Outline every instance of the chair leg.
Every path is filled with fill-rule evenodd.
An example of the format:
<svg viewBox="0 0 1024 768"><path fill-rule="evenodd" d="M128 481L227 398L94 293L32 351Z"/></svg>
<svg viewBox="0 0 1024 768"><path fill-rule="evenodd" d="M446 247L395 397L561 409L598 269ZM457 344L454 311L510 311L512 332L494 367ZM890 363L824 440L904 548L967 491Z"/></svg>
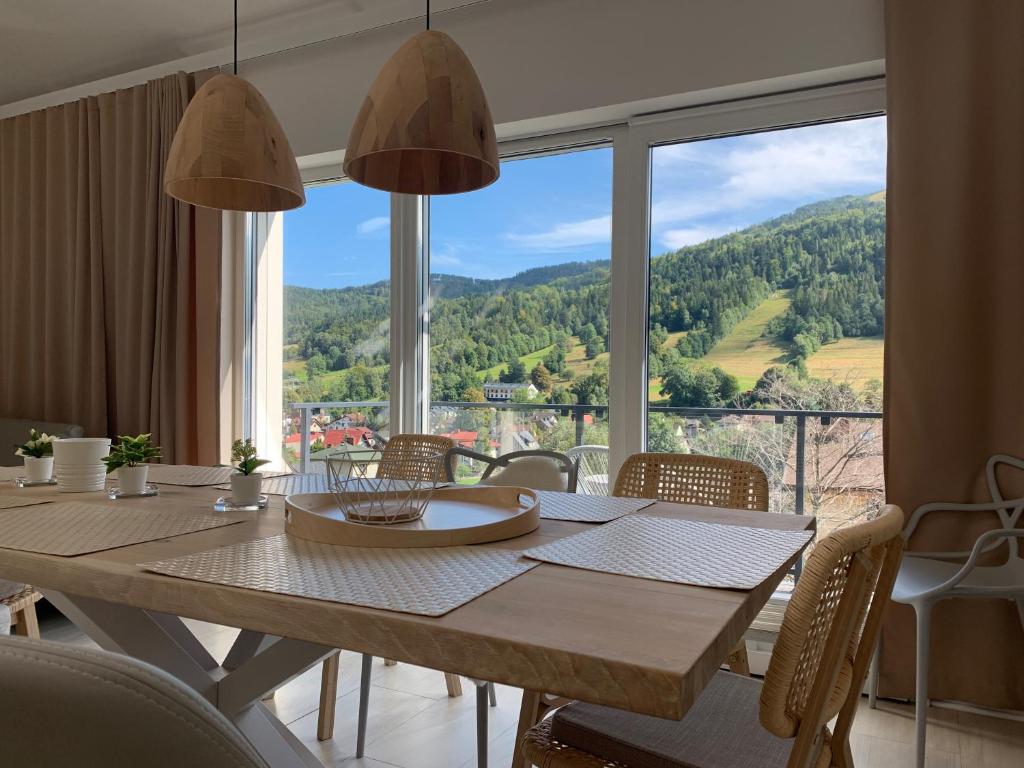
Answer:
<svg viewBox="0 0 1024 768"><path fill-rule="evenodd" d="M868 707L872 709L877 709L877 691L879 679L880 650L881 644L880 639L875 646L869 671L868 684Z"/></svg>
<svg viewBox="0 0 1024 768"><path fill-rule="evenodd" d="M733 648L728 657L728 665L731 672L745 676L750 676L749 659L745 639L741 639L739 643Z"/></svg>
<svg viewBox="0 0 1024 768"><path fill-rule="evenodd" d="M361 759L364 755L368 714L368 709L372 670L372 656L364 653L362 657L358 711L356 757Z"/></svg>
<svg viewBox="0 0 1024 768"><path fill-rule="evenodd" d="M489 700L490 707L497 707L496 691L495 684L492 682L488 682L487 684Z"/></svg>
<svg viewBox="0 0 1024 768"><path fill-rule="evenodd" d="M924 768L925 762L926 736L928 704L929 659L930 643L930 616L932 607L930 603L914 604L917 622L915 713L916 727L916 768Z"/></svg>
<svg viewBox="0 0 1024 768"><path fill-rule="evenodd" d="M12 615L11 620L16 635L35 639L40 639L40 634L36 611L34 603L30 603L19 611Z"/></svg>
<svg viewBox="0 0 1024 768"><path fill-rule="evenodd" d="M449 697L460 697L463 693L462 689L461 678L457 675L449 673L444 673L445 680Z"/></svg>
<svg viewBox="0 0 1024 768"><path fill-rule="evenodd" d="M523 753L522 743L526 732L540 721L546 712L547 708L543 700L543 695L534 691L523 690L521 709L518 723L512 764L511 768L529 768Z"/></svg>
<svg viewBox="0 0 1024 768"><path fill-rule="evenodd" d="M333 738L334 732L336 704L339 672L340 653L336 652L324 661L322 667L322 678L320 692L317 731L317 739L323 741Z"/></svg>
<svg viewBox="0 0 1024 768"><path fill-rule="evenodd" d="M478 682L476 687L477 762L478 768L487 768L488 752L488 696L489 683Z"/></svg>

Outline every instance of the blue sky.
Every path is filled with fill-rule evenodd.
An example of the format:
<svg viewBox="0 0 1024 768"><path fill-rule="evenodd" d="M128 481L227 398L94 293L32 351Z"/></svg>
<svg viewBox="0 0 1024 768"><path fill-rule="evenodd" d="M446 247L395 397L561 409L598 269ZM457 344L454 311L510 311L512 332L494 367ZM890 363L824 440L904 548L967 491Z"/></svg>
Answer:
<svg viewBox="0 0 1024 768"><path fill-rule="evenodd" d="M803 204L844 194L867 194L885 188L885 118L875 118L657 147L652 152L651 252L657 254L726 234L789 211ZM483 278L505 277L529 268L567 262L610 258L612 151L604 148L502 163L501 179L482 191L431 199L431 271ZM366 284L389 277L389 195L351 183L308 188L305 207L285 214L285 283L315 287L335 287Z"/></svg>

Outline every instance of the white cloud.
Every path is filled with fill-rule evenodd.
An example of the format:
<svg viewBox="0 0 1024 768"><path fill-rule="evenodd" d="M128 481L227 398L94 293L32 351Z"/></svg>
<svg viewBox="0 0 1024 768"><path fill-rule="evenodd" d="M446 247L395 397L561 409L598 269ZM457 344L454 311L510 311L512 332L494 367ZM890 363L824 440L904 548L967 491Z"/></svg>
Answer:
<svg viewBox="0 0 1024 768"><path fill-rule="evenodd" d="M376 216L361 222L356 227L358 234L363 235L369 235L380 231L388 227L390 220L388 216Z"/></svg>
<svg viewBox="0 0 1024 768"><path fill-rule="evenodd" d="M878 118L768 132L723 140L729 143L717 144L714 140L658 147L651 156L657 198L652 203L652 226L659 227L683 222L696 231L699 220L738 212L749 206L775 201L784 202L818 194L822 197L842 194L851 188L885 188L885 120Z"/></svg>
<svg viewBox="0 0 1024 768"><path fill-rule="evenodd" d="M522 233L511 232L504 235L506 240L515 245L528 250L544 251L565 249L610 242L611 233L611 215L606 215L588 219L558 223L542 232Z"/></svg>
<svg viewBox="0 0 1024 768"><path fill-rule="evenodd" d="M459 267L464 265L462 254L466 251L462 243L447 239L431 245L429 258L431 271L440 268L448 268Z"/></svg>
<svg viewBox="0 0 1024 768"><path fill-rule="evenodd" d="M659 239L662 245L671 250L676 250L687 246L705 242L729 233L736 229L729 227L714 227L695 226L670 229L662 232Z"/></svg>

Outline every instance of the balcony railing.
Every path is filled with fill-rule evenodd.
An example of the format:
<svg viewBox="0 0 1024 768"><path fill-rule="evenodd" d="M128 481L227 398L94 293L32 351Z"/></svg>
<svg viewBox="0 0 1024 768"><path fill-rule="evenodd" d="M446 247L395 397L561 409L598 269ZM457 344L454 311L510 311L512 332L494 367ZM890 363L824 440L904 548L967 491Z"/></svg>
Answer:
<svg viewBox="0 0 1024 768"><path fill-rule="evenodd" d="M812 511L816 512L845 495L855 495L861 500L881 497L881 432L857 422L881 422L881 412L814 410L710 408L651 406L648 412L665 416L682 450L684 444L698 452L723 454L754 461L764 468L774 489L774 510L803 514L807 513L809 489L812 497ZM544 412L572 421L572 444L584 445L587 424L607 417L608 405L548 404L502 402L464 402L432 401L431 412L441 421L448 414L481 410L509 415ZM306 473L312 469L311 434L314 413L377 413L388 410L387 402L292 402L291 409L298 417L298 442L295 460L296 470ZM709 440L716 430L732 426L737 432L736 439ZM853 512L838 514L837 521L841 525ZM379 431L386 431L386 423L380 421L375 425ZM812 475L808 483L808 466ZM764 429L773 425L779 429Z"/></svg>

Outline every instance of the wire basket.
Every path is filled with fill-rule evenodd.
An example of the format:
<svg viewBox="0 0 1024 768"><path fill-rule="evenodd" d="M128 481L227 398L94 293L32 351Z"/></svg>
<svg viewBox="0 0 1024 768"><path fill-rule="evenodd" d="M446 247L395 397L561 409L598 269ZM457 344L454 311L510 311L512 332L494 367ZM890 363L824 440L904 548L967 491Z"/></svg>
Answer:
<svg viewBox="0 0 1024 768"><path fill-rule="evenodd" d="M327 467L328 487L347 521L371 525L388 525L408 522L421 519L434 490L445 483L443 474L444 454L419 450L390 449L385 451L360 449L356 451L344 448L326 459Z"/></svg>

